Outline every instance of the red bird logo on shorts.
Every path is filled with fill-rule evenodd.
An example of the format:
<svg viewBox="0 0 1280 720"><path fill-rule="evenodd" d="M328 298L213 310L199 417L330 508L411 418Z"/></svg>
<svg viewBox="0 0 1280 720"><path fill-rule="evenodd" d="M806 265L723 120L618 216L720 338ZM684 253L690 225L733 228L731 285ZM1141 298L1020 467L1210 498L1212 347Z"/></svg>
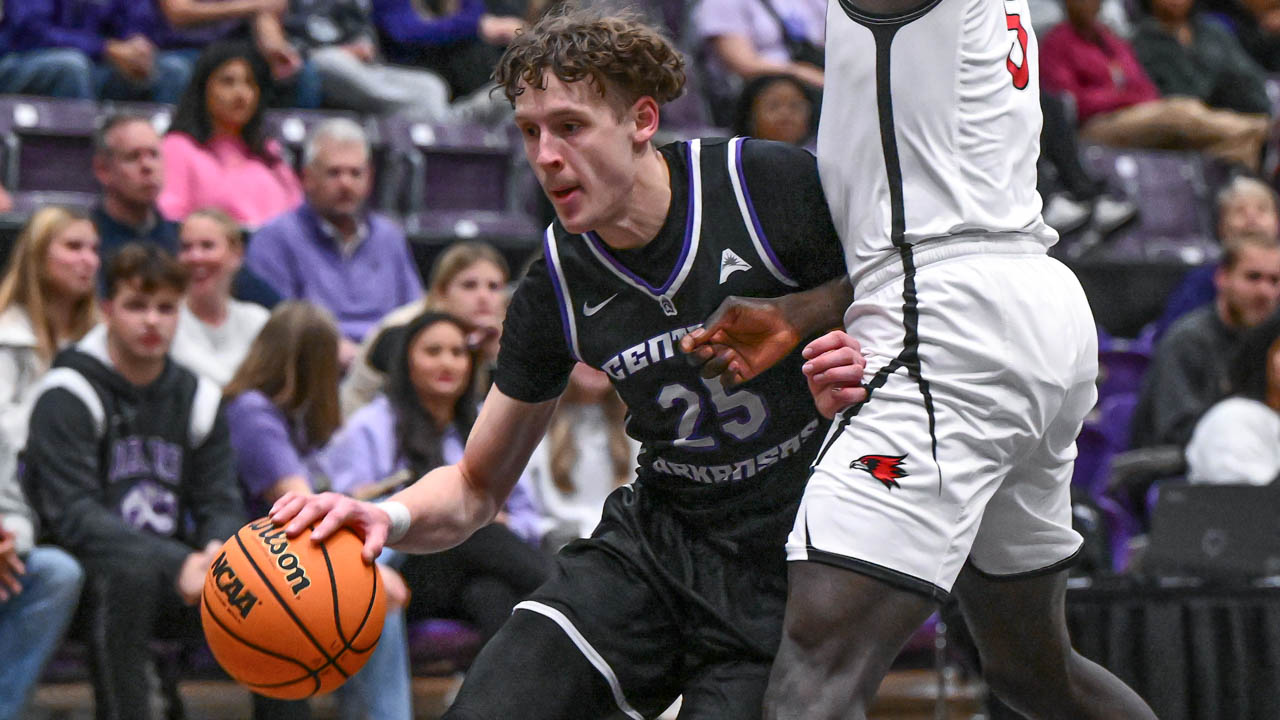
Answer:
<svg viewBox="0 0 1280 720"><path fill-rule="evenodd" d="M850 468L867 472L882 483L887 489L899 488L900 484L895 479L908 476L908 472L900 466L907 455L898 456L876 455L865 455L850 463Z"/></svg>

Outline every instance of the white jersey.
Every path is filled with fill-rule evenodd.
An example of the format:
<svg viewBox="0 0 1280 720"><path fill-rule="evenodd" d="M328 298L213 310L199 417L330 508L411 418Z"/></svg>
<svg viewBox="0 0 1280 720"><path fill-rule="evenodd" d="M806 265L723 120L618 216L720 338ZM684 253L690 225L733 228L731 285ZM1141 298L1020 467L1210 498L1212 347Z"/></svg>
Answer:
<svg viewBox="0 0 1280 720"><path fill-rule="evenodd" d="M1025 0L926 0L921 8L893 19L856 8L874 0L830 0L827 20L826 79L818 141L818 157L823 186L855 285L866 273L892 262L906 262L906 249L930 240L964 234L1030 239L1048 247L1057 241L1057 234L1040 218L1041 200L1036 189L1036 167L1042 118L1039 104L1038 55Z"/></svg>

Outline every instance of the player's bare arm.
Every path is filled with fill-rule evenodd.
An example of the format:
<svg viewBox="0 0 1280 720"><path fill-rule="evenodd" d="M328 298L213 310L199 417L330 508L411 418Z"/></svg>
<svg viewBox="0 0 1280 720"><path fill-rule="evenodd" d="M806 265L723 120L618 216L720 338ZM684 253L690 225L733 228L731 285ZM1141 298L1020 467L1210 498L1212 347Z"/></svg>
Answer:
<svg viewBox="0 0 1280 720"><path fill-rule="evenodd" d="M546 430L557 400L533 404L511 399L495 387L489 394L468 439L462 460L458 464L437 468L391 498L408 509L410 521L407 532L393 544L396 548L412 553L436 552L456 545L493 520L519 478L531 455ZM350 527L365 539L363 556L368 563L378 556L386 542L392 521L387 511L377 505L334 493L306 495L291 492L279 498L269 514L273 521L283 524L291 537L319 520L310 536L318 543L343 526Z"/></svg>
<svg viewBox="0 0 1280 720"><path fill-rule="evenodd" d="M790 353L804 338L841 325L844 312L852 300L852 287L846 275L814 288L773 298L730 297L709 317L702 328L693 331L681 340L681 348L691 360L702 365L702 375L709 378L719 376L724 385L729 386L749 380L764 372Z"/></svg>

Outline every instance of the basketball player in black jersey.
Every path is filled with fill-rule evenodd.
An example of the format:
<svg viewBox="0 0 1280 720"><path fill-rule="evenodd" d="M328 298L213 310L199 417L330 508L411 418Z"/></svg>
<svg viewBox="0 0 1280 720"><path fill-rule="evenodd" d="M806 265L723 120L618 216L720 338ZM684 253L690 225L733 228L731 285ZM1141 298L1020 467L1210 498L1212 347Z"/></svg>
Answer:
<svg viewBox="0 0 1280 720"><path fill-rule="evenodd" d="M811 154L790 146L751 140L702 140L654 147L661 105L682 93L683 60L657 32L630 19L571 10L545 19L511 43L495 75L512 100L528 159L558 215L543 237L543 254L524 277L507 311L495 382L458 465L437 469L386 503L372 505L333 495L283 497L272 512L292 532L320 520L313 537L323 538L345 523L364 536L369 560L387 543L412 552L431 552L454 545L493 519L541 436L576 361L605 370L629 407L628 432L643 443L636 482L611 494L593 538L572 543L559 554L552 579L523 603L475 661L447 717L462 720L546 720L654 717L682 695L681 718L747 720L758 717L772 659L778 646L786 591L783 541L792 524L808 468L828 428L805 389L799 352L732 390L701 376L676 348L728 296L787 297L788 317L827 317L849 299L843 260ZM825 329L797 323L797 340Z"/></svg>

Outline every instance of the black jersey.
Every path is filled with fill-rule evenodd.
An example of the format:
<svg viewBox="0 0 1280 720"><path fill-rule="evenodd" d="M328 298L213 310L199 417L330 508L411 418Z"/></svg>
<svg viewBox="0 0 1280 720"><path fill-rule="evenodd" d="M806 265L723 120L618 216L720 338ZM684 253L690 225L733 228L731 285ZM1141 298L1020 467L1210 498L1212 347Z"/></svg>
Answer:
<svg viewBox="0 0 1280 720"><path fill-rule="evenodd" d="M748 494L770 505L769 492L751 492L769 485L769 468L790 458L802 459L799 481L826 428L804 383L799 350L752 381L730 388L703 378L678 350L679 338L698 326L730 295L772 297L815 286L845 273L843 257L820 186L814 157L805 150L776 143L738 139L679 142L660 149L671 171L672 199L668 217L656 238L639 250L611 250L596 234L570 235L557 221L545 232L543 254L519 285L506 317L495 383L507 396L530 402L546 401L562 392L575 360L606 371L628 408L627 432L642 443L638 476L647 485L672 489L696 504L703 499L723 508L718 499Z"/></svg>

